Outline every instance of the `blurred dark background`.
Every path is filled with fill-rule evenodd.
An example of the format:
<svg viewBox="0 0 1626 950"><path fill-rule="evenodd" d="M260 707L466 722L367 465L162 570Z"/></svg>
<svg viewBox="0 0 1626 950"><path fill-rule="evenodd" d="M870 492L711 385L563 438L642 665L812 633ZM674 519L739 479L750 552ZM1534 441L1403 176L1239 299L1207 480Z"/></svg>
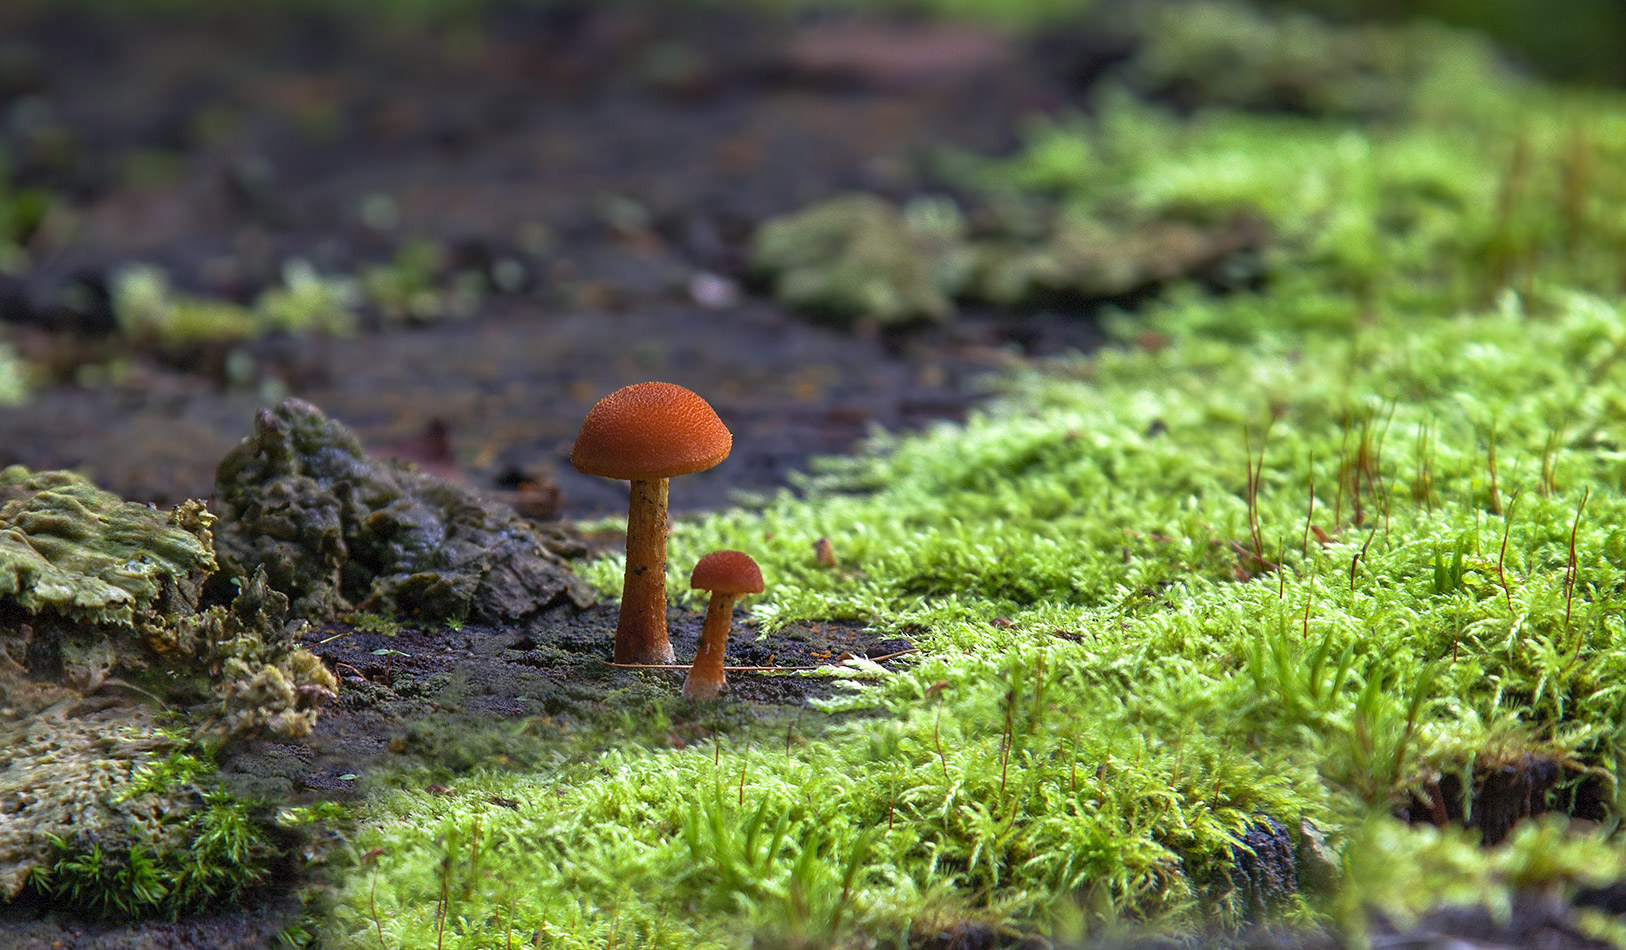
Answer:
<svg viewBox="0 0 1626 950"><path fill-rule="evenodd" d="M1626 84L1626 3L1621 0L1260 0L1261 5L1305 10L1339 21L1369 20L1387 22L1427 19L1484 32L1540 73L1558 80L1586 83ZM215 14L227 9L348 11L381 20L458 19L486 9L571 5L560 0L245 0L227 5L200 0L6 0L21 6L95 6L111 12L186 16L206 9ZM892 8L955 13L1019 23L1119 3L1124 0L836 0L822 3L811 0L680 0L697 6L850 10ZM658 6L679 5L673 0L644 0Z"/></svg>

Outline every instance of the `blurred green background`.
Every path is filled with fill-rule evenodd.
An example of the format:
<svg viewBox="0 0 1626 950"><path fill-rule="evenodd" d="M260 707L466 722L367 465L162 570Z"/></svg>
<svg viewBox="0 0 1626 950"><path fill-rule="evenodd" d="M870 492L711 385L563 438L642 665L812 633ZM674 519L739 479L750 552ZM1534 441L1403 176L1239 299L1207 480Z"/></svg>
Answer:
<svg viewBox="0 0 1626 950"><path fill-rule="evenodd" d="M1482 31L1546 76L1567 81L1626 84L1626 3L1621 0L1270 0L1270 5L1310 10L1337 20L1400 20L1427 18Z"/></svg>

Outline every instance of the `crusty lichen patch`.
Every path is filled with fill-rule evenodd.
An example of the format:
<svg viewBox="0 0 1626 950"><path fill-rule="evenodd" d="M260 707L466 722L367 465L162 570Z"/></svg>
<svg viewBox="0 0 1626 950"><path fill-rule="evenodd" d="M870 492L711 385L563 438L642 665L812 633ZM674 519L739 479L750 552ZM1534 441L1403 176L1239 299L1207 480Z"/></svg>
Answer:
<svg viewBox="0 0 1626 950"><path fill-rule="evenodd" d="M33 614L45 610L85 623L130 625L142 616L195 607L204 578L216 569L209 528L214 519L201 502L188 501L167 512L121 499L69 471L31 473L20 465L0 470L0 595Z"/></svg>
<svg viewBox="0 0 1626 950"><path fill-rule="evenodd" d="M218 468L213 501L221 517L217 546L226 574L243 578L263 566L272 587L289 593L298 615L321 618L356 607L431 620L499 620L516 618L569 599L584 607L592 599L548 538L508 509L483 499L476 492L425 473L407 463L369 458L354 434L307 403L292 399L258 413L252 434L231 451Z"/></svg>
<svg viewBox="0 0 1626 950"><path fill-rule="evenodd" d="M174 790L168 795L128 795L135 770L152 756L176 745L175 739L158 729L147 711L110 698L86 701L68 698L29 718L0 720L0 842L0 897L15 898L29 882L30 875L50 865L58 843L77 838L94 841L104 854L127 852L136 844L157 852L174 843L162 820L166 813L179 818L193 810L189 799L196 790Z"/></svg>
<svg viewBox="0 0 1626 950"><path fill-rule="evenodd" d="M213 695L220 704L210 722L230 734L266 729L289 737L309 733L316 703L332 694L337 682L313 655L297 646L295 631L285 626L286 598L266 588L263 575L250 579L231 606L197 609L203 583L216 568L210 526L215 519L199 501L186 501L169 512L125 501L70 472L33 473L14 465L0 476L0 611L11 611L13 622L0 629L0 702L18 718L68 697L93 695L109 681L183 704ZM141 685L125 683L120 677L142 680Z"/></svg>
<svg viewBox="0 0 1626 950"><path fill-rule="evenodd" d="M208 685L219 701L209 724L231 735L267 732L288 737L307 736L315 725L319 705L335 695L337 680L313 653L298 646L298 635L305 627L304 621L286 622L288 597L269 588L264 570L256 570L229 607L216 606L197 614L177 618L173 624L146 627L148 645L162 656L175 658L214 673Z"/></svg>
<svg viewBox="0 0 1626 950"><path fill-rule="evenodd" d="M310 733L320 703L333 696L338 682L314 655L297 645L301 625L286 624L287 598L268 588L263 571L248 580L229 606L198 607L204 583L216 567L210 528L214 519L201 502L188 501L168 511L124 501L70 472L31 473L15 465L0 473L0 899L15 898L26 886L92 914L179 912L228 895L263 874L270 850L240 801L193 781L141 781L161 754L200 738L214 740L261 732L293 737ZM171 713L192 709L198 716L159 727L159 705Z"/></svg>

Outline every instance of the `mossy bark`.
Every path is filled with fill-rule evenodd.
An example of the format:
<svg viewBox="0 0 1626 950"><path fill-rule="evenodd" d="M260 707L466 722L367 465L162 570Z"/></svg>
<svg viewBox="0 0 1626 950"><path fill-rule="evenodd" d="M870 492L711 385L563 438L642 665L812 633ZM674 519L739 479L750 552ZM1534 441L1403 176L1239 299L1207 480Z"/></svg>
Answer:
<svg viewBox="0 0 1626 950"><path fill-rule="evenodd" d="M739 594L718 591L712 593L708 606L698 650L683 687L683 695L690 700L708 700L716 697L726 681L724 657L731 626L733 606Z"/></svg>
<svg viewBox="0 0 1626 950"><path fill-rule="evenodd" d="M665 590L668 525L668 479L631 480L627 537L627 555L623 595L614 648L614 662L640 664L670 664L675 657L667 635Z"/></svg>

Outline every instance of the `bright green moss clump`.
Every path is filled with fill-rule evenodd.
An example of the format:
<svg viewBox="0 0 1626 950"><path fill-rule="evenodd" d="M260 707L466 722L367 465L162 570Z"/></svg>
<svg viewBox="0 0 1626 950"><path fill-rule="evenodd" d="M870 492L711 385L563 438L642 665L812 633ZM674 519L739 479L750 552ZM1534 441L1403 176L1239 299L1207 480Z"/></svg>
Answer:
<svg viewBox="0 0 1626 950"><path fill-rule="evenodd" d="M676 529L672 557L680 564L716 547L749 547L776 581L752 615L770 627L798 618L848 617L911 634L923 656L896 675L856 660L840 668L857 689L831 706L871 715L742 731L683 750L626 748L532 775L470 776L444 798L406 791L380 804L357 847L385 849L347 897L339 919L358 947L374 940L373 904L390 945L467 947L544 928L564 947L602 944L612 931L650 946L733 946L764 932L795 941L897 936L968 916L1062 934L1131 917L1190 924L1210 913L1232 920L1250 907L1248 883L1235 877L1234 841L1268 817L1285 828L1299 886L1332 877L1333 897L1272 905L1292 917L1318 910L1357 930L1369 901L1396 908L1396 879L1502 900L1511 888L1574 880L1573 868L1619 866L1585 856L1598 842L1522 844L1476 863L1474 850L1410 838L1383 816L1441 775L1459 775L1475 791L1496 768L1532 757L1590 770L1612 790L1626 712L1626 631L1619 581L1626 567L1622 408L1626 403L1626 322L1615 303L1563 292L1452 320L1387 317L1352 339L1291 333L1260 337L1250 350L1189 334L1156 350L1119 350L1016 378L997 409L831 468L799 495ZM830 538L843 566L821 569L811 551L815 539ZM1312 829L1326 832L1332 868L1315 872ZM620 577L612 558L594 570L606 590Z"/></svg>
<svg viewBox="0 0 1626 950"><path fill-rule="evenodd" d="M335 277L322 277L305 261L291 261L284 269L283 284L265 289L251 307L220 299L194 297L173 292L164 271L144 264L125 267L114 274L111 283L112 308L119 330L133 341L149 345L229 344L246 341L274 332L299 333L317 332L342 337L355 333L357 292L351 281Z"/></svg>
<svg viewBox="0 0 1626 950"><path fill-rule="evenodd" d="M1067 939L1130 919L1193 928L1264 914L1333 924L1358 937L1374 907L1406 919L1442 897L1504 904L1516 890L1593 883L1626 867L1619 844L1513 822L1523 811L1568 808L1577 789L1618 816L1626 714L1626 313L1619 298L1626 252L1626 101L1507 82L1467 46L1368 48L1318 33L1313 64L1286 46L1265 50L1261 72L1202 87L1240 111L1176 112L1108 91L1088 117L1037 124L1015 156L948 160L942 170L978 208L935 207L953 226L929 249L910 242L908 215L873 199L844 199L765 226L757 247L787 304L840 309L847 319L941 318L945 300L1028 306L1107 295L1117 269L1079 264L1146 246L1160 267L1177 258L1147 234L1221 235L1247 221L1257 239L1220 256L1203 276L1234 291L1221 297L1161 277L1162 300L1105 322L1125 347L1007 377L1005 398L963 424L878 443L863 457L831 462L792 494L674 528L674 563L723 547L749 551L775 583L750 612L764 628L840 617L909 636L922 652L898 672L853 659L825 671L853 686L819 716L720 733L696 747L637 746L567 757L547 773L466 776L445 797L405 791L379 803L356 845L383 855L341 897L338 945L470 948L543 933L557 946L899 945L966 917ZM1173 26L1125 83L1145 91L1179 84L1192 63L1247 52L1234 33ZM1407 829L1391 816L1414 803L1421 814L1450 787L1495 851L1452 832ZM857 235L891 230L883 268L859 260ZM622 566L612 556L591 568L602 591L616 590ZM1503 769L1533 777L1523 798L1494 787ZM820 567L812 547L828 538L841 566ZM1443 95L1453 76L1480 84L1468 96ZM1236 9L1203 4L1194 17L1235 16Z"/></svg>

